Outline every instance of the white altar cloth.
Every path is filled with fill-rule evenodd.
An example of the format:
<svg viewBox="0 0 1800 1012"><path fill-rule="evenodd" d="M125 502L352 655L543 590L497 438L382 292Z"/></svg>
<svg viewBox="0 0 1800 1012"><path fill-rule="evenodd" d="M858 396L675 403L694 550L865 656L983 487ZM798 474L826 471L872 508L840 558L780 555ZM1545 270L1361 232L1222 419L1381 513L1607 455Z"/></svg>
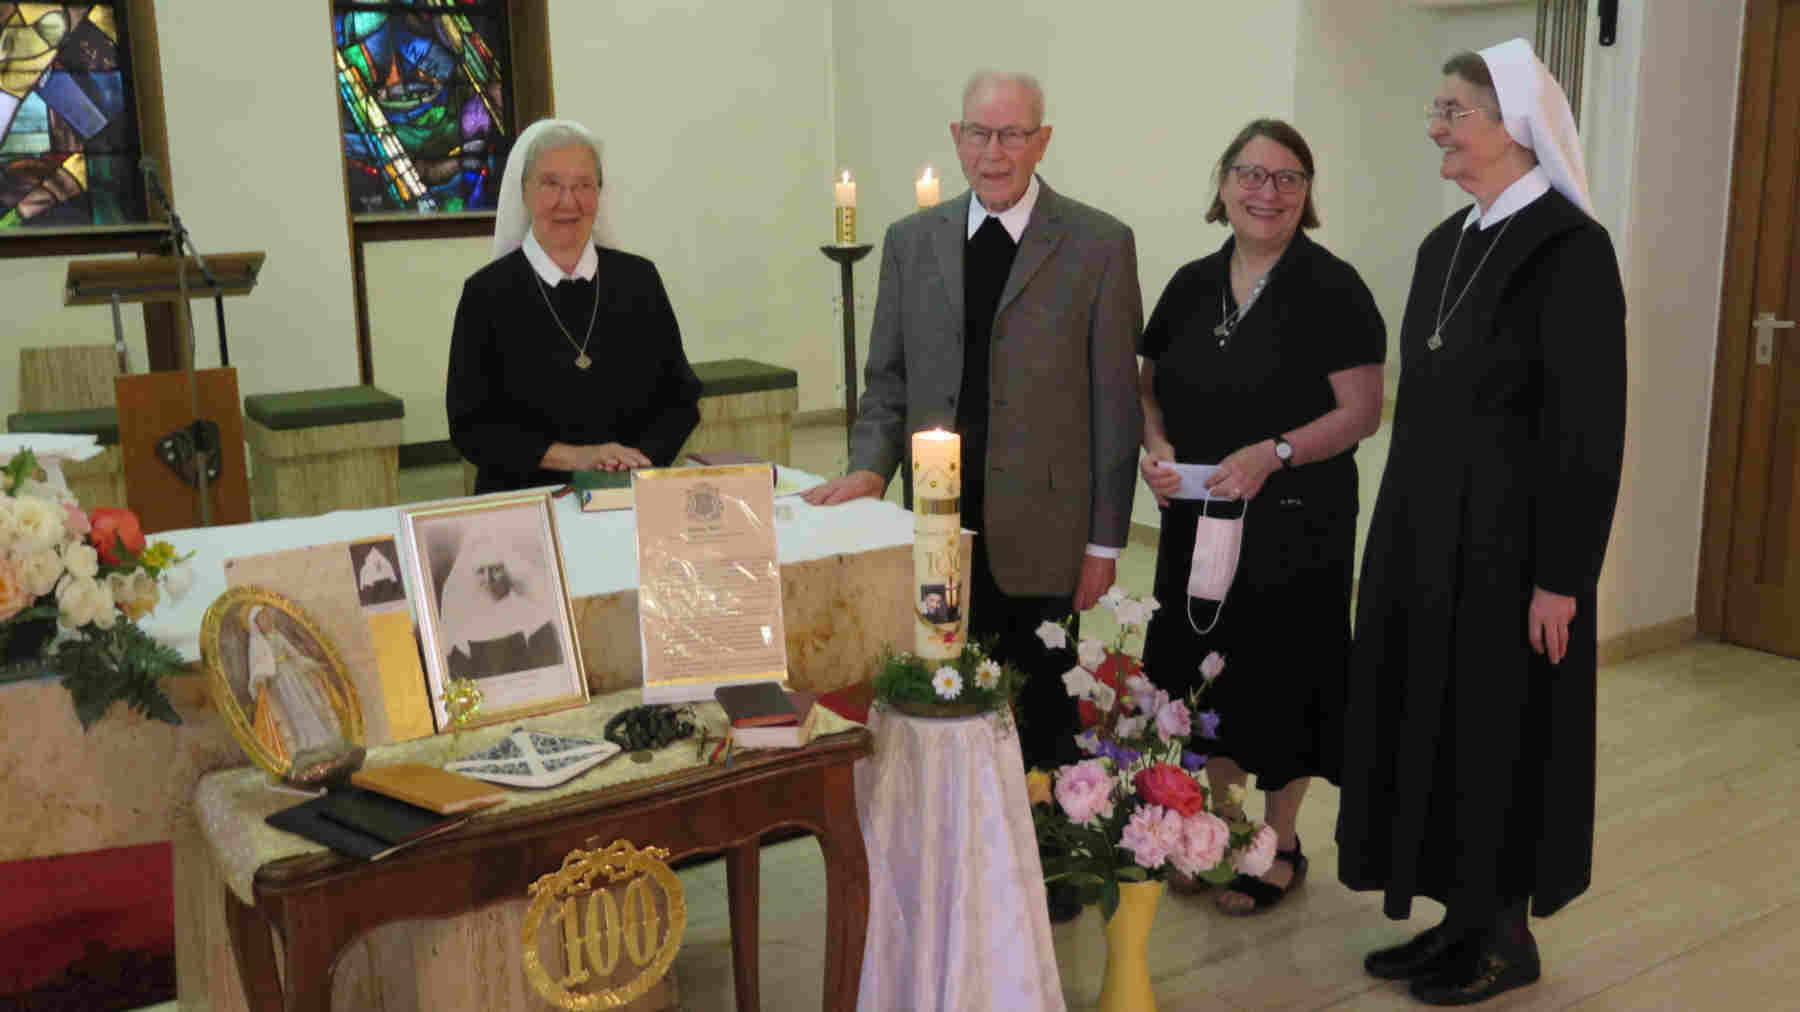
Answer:
<svg viewBox="0 0 1800 1012"><path fill-rule="evenodd" d="M871 710L869 724L875 739L874 755L855 764L857 808L869 859L871 902L858 1008L875 1012L958 1012L990 1010L1062 1012L1065 1008L1047 911L1046 896L1016 731L992 716L940 720L912 718L878 705Z"/></svg>
<svg viewBox="0 0 1800 1012"><path fill-rule="evenodd" d="M194 587L179 603L165 600L142 624L147 632L179 651L188 662L200 660L199 634L205 609L227 588L223 563L228 559L392 533L404 553L401 512L424 504L341 511L314 516L163 532L151 537L168 541L182 554L193 552ZM790 493L777 498L776 519L780 563L787 564L912 544L913 514L882 500L862 499L835 506L815 507ZM637 587L635 513L630 510L582 513L571 495L553 500L571 598L612 593ZM809 488L823 479L794 469L782 468L781 480L790 487ZM418 600L408 564L406 576L410 600Z"/></svg>

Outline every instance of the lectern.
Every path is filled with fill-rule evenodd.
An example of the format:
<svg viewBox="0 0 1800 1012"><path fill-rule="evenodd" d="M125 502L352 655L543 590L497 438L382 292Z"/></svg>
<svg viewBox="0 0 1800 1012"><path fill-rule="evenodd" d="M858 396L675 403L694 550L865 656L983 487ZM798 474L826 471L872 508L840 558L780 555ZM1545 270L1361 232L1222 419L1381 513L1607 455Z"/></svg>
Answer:
<svg viewBox="0 0 1800 1012"><path fill-rule="evenodd" d="M178 303L178 317L187 319L186 298L247 295L253 288L266 254L254 252L195 257L154 256L119 260L73 261L69 266L65 290L65 305L111 304L120 370L115 386L128 503L148 532L216 523L238 523L252 520L245 464L242 418L235 369L194 370L192 340L182 341L184 370L132 375L122 329L121 304L167 300ZM224 330L221 311L220 334L223 361Z"/></svg>

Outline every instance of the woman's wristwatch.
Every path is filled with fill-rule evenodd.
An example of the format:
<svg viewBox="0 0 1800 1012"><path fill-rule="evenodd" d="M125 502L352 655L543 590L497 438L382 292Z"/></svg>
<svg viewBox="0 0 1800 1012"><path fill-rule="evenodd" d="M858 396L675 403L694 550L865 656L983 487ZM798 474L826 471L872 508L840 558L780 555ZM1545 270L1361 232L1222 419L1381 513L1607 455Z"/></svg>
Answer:
<svg viewBox="0 0 1800 1012"><path fill-rule="evenodd" d="M1286 469L1291 467L1294 448L1284 435L1278 435L1274 441L1274 450L1282 468Z"/></svg>

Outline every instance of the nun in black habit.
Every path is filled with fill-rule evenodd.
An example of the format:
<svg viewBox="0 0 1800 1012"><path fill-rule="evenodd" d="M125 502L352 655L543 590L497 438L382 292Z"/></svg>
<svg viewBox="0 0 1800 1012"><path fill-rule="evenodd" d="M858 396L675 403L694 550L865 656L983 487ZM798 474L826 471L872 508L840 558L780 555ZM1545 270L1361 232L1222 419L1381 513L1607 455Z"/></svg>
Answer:
<svg viewBox="0 0 1800 1012"><path fill-rule="evenodd" d="M1352 889L1384 891L1387 916L1406 919L1416 896L1445 904L1444 922L1406 943L1370 954L1364 967L1376 977L1410 980L1412 995L1431 1005L1469 1004L1537 980L1541 967L1526 912L1548 917L1587 889L1591 876L1594 819L1596 658L1595 595L1619 486L1625 422L1625 305L1613 244L1592 216L1576 132L1564 93L1522 39L1451 58L1427 124L1442 153L1441 172L1477 199L1429 233L1420 248L1400 335L1401 375L1389 454L1366 543L1347 691L1344 768L1339 822L1340 878Z"/></svg>

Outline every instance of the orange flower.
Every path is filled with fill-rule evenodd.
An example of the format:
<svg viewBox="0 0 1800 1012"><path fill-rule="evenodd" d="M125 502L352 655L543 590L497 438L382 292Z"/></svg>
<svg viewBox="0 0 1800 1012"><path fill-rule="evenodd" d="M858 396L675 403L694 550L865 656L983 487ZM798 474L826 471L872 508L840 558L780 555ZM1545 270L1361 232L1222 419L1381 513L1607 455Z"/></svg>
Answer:
<svg viewBox="0 0 1800 1012"><path fill-rule="evenodd" d="M10 620L32 602L32 596L21 574L9 559L0 558L0 621Z"/></svg>
<svg viewBox="0 0 1800 1012"><path fill-rule="evenodd" d="M146 541L139 519L131 510L115 507L97 507L91 511L89 518L91 525L90 542L97 550L102 560L111 565L122 564L116 548L121 546L134 557L144 550Z"/></svg>

